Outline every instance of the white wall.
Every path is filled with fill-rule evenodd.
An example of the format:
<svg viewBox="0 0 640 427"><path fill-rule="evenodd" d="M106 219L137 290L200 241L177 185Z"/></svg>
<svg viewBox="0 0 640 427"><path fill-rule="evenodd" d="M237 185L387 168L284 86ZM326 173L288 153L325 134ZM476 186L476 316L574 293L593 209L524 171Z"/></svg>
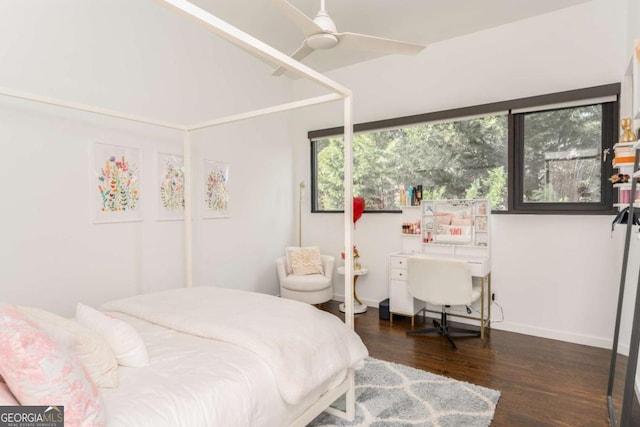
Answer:
<svg viewBox="0 0 640 427"><path fill-rule="evenodd" d="M38 306L71 315L78 300L95 306L114 298L184 285L183 221L155 221L155 152L182 153L182 133L0 97L0 180L3 184L0 229L0 301ZM271 105L290 99L290 82L271 77L268 66L153 2L110 1L106 2L46 2L27 0L4 5L0 20L1 55L0 87L88 104L176 122L189 123ZM196 172L201 172L202 157L231 163L231 219L202 221L198 203L194 212L195 283L278 293L274 260L293 239L292 152L285 115L280 115L217 129L200 131L193 135ZM141 148L143 222L91 224L90 197L94 178L89 171L89 150L92 140Z"/></svg>
<svg viewBox="0 0 640 427"><path fill-rule="evenodd" d="M195 215L194 230L194 285L210 285L280 294L274 260L283 254L284 247L291 245L294 228L294 191L292 172L292 152L285 115L278 115L205 130L194 134L194 158L223 161L230 164L230 219L202 219L202 181L196 184L194 202ZM196 160L194 164L194 176L200 176L204 161Z"/></svg>
<svg viewBox="0 0 640 427"><path fill-rule="evenodd" d="M0 173L0 180L5 183L2 200L2 220L0 224L0 299L14 303L39 306L67 313L72 311L77 301L95 305L107 299L149 290L169 288L183 282L182 242L183 235L181 222L153 222L153 200L150 196L153 180L154 151L179 152L179 133L57 110L22 102L14 102L1 99L0 145L4 160ZM138 147L142 150L141 208L147 221L112 224L92 224L90 194L96 187L96 180L90 169L90 146L93 141Z"/></svg>
<svg viewBox="0 0 640 427"><path fill-rule="evenodd" d="M330 76L354 91L356 122L368 121L448 109L618 82L624 73L628 55L626 48L626 0L595 0L577 6L428 46L418 57L387 57L335 71ZM619 273L619 239L610 237L609 226L612 218L605 216L493 215L493 288L504 311L504 323L493 323L498 328L609 348L613 330ZM357 226L356 236L363 263L370 267L370 274L359 282L359 297L373 306L387 296L387 254L400 248L400 216L391 214L365 214ZM342 246L341 219L331 214L307 214L303 220L304 244L320 244L326 252L339 256ZM296 141L304 141L309 130L340 125L340 117L335 107L318 107L311 111L297 112L295 134ZM309 181L309 143L296 151L296 179ZM294 86L299 95L313 92L301 81ZM342 295L341 282L335 292ZM494 320L499 317L494 309Z"/></svg>

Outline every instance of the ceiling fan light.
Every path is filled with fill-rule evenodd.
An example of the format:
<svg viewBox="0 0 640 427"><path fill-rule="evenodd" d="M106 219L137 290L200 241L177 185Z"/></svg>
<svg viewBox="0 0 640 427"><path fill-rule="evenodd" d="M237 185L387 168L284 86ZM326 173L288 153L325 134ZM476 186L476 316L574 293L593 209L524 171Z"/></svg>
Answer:
<svg viewBox="0 0 640 427"><path fill-rule="evenodd" d="M335 35L327 33L321 33L317 34L314 34L308 37L306 41L308 46L314 49L329 49L335 47L338 43L338 39Z"/></svg>

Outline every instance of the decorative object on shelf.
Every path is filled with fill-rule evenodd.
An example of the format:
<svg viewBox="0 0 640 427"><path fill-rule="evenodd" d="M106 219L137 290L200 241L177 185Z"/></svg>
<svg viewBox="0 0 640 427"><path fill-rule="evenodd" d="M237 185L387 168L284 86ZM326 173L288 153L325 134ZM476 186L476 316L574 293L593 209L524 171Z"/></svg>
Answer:
<svg viewBox="0 0 640 427"><path fill-rule="evenodd" d="M612 175L608 180L614 184L619 183L628 183L630 178L630 175L626 174L619 173Z"/></svg>
<svg viewBox="0 0 640 427"><path fill-rule="evenodd" d="M487 217L485 216L480 216L476 217L476 225L477 231L486 231L487 227Z"/></svg>
<svg viewBox="0 0 640 427"><path fill-rule="evenodd" d="M142 220L142 210L140 204L140 175L141 153L139 148L98 143L94 143L92 147L92 170L94 182L91 187L93 199L93 223L107 222L136 221Z"/></svg>
<svg viewBox="0 0 640 427"><path fill-rule="evenodd" d="M632 124L632 120L629 118L623 118L621 121L621 127L623 130L623 132L619 139L619 142L635 142L637 139L637 137L631 128Z"/></svg>
<svg viewBox="0 0 640 427"><path fill-rule="evenodd" d="M414 222L404 222L402 225L402 233L405 234L416 235L420 235L421 233L421 221L416 221Z"/></svg>
<svg viewBox="0 0 640 427"><path fill-rule="evenodd" d="M399 191L399 198L400 206L406 206L407 204L407 196L404 187L404 185L399 185L398 189Z"/></svg>
<svg viewBox="0 0 640 427"><path fill-rule="evenodd" d="M622 142L614 145L614 157L612 163L614 167L622 165L623 166L634 163L635 157L635 151L633 147L634 142Z"/></svg>
<svg viewBox="0 0 640 427"><path fill-rule="evenodd" d="M359 261L359 256L360 258L359 252L356 246L354 244L353 249L353 256L354 266L354 270L360 270L361 268L361 264ZM344 250L341 254L341 258L345 261L345 253Z"/></svg>
<svg viewBox="0 0 640 427"><path fill-rule="evenodd" d="M478 204L478 215L486 215L487 213L487 208L486 204L482 203Z"/></svg>
<svg viewBox="0 0 640 427"><path fill-rule="evenodd" d="M423 198L423 185L408 186L406 191L404 185L398 185L400 207L420 206Z"/></svg>

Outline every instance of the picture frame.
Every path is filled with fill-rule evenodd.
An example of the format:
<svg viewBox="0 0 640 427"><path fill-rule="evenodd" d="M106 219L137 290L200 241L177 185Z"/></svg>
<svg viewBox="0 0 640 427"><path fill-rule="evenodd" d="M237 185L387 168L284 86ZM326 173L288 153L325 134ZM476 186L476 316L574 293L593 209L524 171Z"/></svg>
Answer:
<svg viewBox="0 0 640 427"><path fill-rule="evenodd" d="M204 162L202 183L203 187L202 195L203 211L203 218L230 218L229 203L229 177L230 165L225 162L205 159Z"/></svg>
<svg viewBox="0 0 640 427"><path fill-rule="evenodd" d="M158 152L156 156L156 181L155 185L156 201L156 218L158 221L171 220L184 220L185 202L185 187L184 164L184 157L180 155Z"/></svg>
<svg viewBox="0 0 640 427"><path fill-rule="evenodd" d="M91 175L90 180L92 211L92 223L104 223L138 221L142 221L142 193L141 189L142 161L140 148L128 146L117 145L100 142L94 142L91 146Z"/></svg>

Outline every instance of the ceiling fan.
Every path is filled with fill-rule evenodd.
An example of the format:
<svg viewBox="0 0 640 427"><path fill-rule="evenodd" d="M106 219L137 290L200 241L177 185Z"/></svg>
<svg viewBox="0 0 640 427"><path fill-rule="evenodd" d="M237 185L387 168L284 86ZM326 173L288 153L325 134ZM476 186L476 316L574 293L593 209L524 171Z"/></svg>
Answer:
<svg viewBox="0 0 640 427"><path fill-rule="evenodd" d="M335 24L325 9L325 0L321 0L321 6L315 18L311 19L286 0L271 0L273 4L281 10L283 14L303 31L305 38L299 48L290 56L294 59L300 61L318 49L330 49L335 47L387 54L417 55L425 46L417 44L361 34L346 32L338 32ZM272 74L276 76L286 73L287 69L280 67Z"/></svg>

